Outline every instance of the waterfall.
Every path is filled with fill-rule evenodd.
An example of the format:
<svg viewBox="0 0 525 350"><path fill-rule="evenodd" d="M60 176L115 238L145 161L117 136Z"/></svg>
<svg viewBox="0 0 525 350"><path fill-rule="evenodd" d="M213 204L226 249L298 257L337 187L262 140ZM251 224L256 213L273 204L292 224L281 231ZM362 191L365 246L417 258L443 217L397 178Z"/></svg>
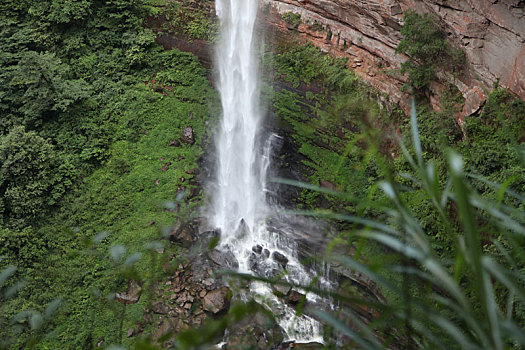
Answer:
<svg viewBox="0 0 525 350"><path fill-rule="evenodd" d="M257 139L261 121L261 115L259 104L258 61L255 53L256 47L255 27L258 9L258 0L218 0L215 5L221 24L221 37L216 52L216 63L218 71L218 87L221 97L223 116L217 143L218 157L217 193L214 199L214 225L221 229L224 239L235 239L243 220L248 229L253 230L259 217L265 208L264 184L265 174Z"/></svg>
<svg viewBox="0 0 525 350"><path fill-rule="evenodd" d="M265 218L272 208L268 208L265 196L265 181L270 157L271 137L267 140L261 140L262 115L260 106L259 63L256 53L260 47L260 39L256 34L256 24L259 0L216 0L216 11L220 21L221 35L216 51L217 85L221 98L223 115L217 137L217 173L215 193L212 199L212 224L221 231L220 249L230 250L238 260L240 272L254 273L266 277L273 277L276 271L283 271L283 263L286 267L285 279L289 282L306 285L312 281L312 273L306 270L299 262L297 250L295 242L266 228ZM272 311L288 337L298 342L322 341L320 324L309 316L295 317L295 311L274 295L272 289L265 284L253 282L250 288L253 297ZM308 294L307 299L316 297Z"/></svg>

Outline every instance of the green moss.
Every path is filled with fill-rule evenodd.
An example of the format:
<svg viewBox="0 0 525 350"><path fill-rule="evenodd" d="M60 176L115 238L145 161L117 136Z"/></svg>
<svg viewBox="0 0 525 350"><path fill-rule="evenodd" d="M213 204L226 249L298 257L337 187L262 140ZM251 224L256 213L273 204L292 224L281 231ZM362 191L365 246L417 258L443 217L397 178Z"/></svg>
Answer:
<svg viewBox="0 0 525 350"><path fill-rule="evenodd" d="M364 194L363 188L369 185L367 170L367 161L363 164L365 149L355 146L362 137L360 125L377 122L381 113L377 104L365 96L367 88L359 83L357 79L347 67L345 60L338 60L323 54L316 48L310 45L298 46L287 47L270 60L281 78L286 82L305 90L304 95L284 89L272 94L273 106L284 127L292 130L291 135L298 146L309 182L318 186L323 180L332 183L339 190L360 196ZM307 208L317 208L321 203L338 208L345 208L350 211L354 210L352 205L348 205L339 199L322 195L314 191L304 190L298 201L299 206Z"/></svg>

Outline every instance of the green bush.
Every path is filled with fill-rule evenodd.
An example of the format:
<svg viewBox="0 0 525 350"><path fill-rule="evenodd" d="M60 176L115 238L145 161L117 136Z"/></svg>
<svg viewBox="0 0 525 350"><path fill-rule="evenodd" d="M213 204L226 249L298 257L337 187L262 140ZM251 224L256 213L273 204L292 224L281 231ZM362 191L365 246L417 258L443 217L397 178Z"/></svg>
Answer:
<svg viewBox="0 0 525 350"><path fill-rule="evenodd" d="M289 28L293 29L297 29L302 22L301 15L296 13L291 12L287 12L282 15L282 19L286 22Z"/></svg>
<svg viewBox="0 0 525 350"><path fill-rule="evenodd" d="M436 78L436 71L439 69L444 69L456 74L462 70L465 63L465 58L463 52L448 42L444 34L436 23L435 18L428 14L420 15L412 10L407 10L404 15L404 24L401 30L403 37L396 49L396 53L403 53L409 56L409 60L401 64L401 74L408 73L411 86L418 90L425 88L428 84Z"/></svg>
<svg viewBox="0 0 525 350"><path fill-rule="evenodd" d="M322 83L328 88L336 90L348 90L354 87L357 80L353 72L347 69L347 61L344 59L335 59L328 55L324 54L314 46L309 43L305 45L291 45L291 47L280 47L279 54L272 58L275 60L273 66L286 82L292 83L294 87L298 87L301 82L309 84L315 81Z"/></svg>
<svg viewBox="0 0 525 350"><path fill-rule="evenodd" d="M5 116L0 123L0 133L5 133L12 125L21 124L32 127L40 127L52 114L69 111L75 103L89 97L89 85L82 79L71 79L70 70L67 64L63 64L55 54L49 53L40 53L33 51L25 51L17 55L17 64L5 67L5 71L0 78L2 83L0 97L1 104L0 110ZM4 51L3 55L7 55Z"/></svg>
<svg viewBox="0 0 525 350"><path fill-rule="evenodd" d="M30 268L34 267L35 263L43 259L48 252L46 242L34 231L32 227L26 227L20 230L12 230L5 228L0 228L0 257L4 258L0 262L0 266L4 266L13 265L19 268Z"/></svg>
<svg viewBox="0 0 525 350"><path fill-rule="evenodd" d="M198 40L205 40L209 42L213 42L217 39L218 35L219 24L217 18L207 9L206 4L188 4L182 1L178 0L169 2L162 14L167 20L162 26L163 31L175 35L183 35L189 37L190 41L195 39Z"/></svg>
<svg viewBox="0 0 525 350"><path fill-rule="evenodd" d="M12 227L21 228L46 214L47 210L54 206L72 185L74 180L78 174L67 157L56 152L50 143L33 132L26 132L23 126L19 126L12 129L7 135L0 137L0 207L4 223Z"/></svg>

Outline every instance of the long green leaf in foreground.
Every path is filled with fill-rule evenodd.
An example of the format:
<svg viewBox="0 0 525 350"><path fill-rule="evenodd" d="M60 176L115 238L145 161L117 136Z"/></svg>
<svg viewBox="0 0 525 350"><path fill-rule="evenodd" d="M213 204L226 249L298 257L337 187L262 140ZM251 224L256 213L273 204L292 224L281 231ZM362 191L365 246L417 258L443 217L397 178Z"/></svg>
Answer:
<svg viewBox="0 0 525 350"><path fill-rule="evenodd" d="M406 328L405 335L396 339L407 347L479 349L504 349L524 342L524 320L516 310L522 310L525 302L525 257L522 247L525 228L523 211L503 201L505 194L524 205L524 196L508 188L513 178L500 185L475 175L465 175L462 156L449 151L448 160L449 177L441 179L438 175L438 168L434 162L425 160L417 124L417 115L412 105L411 124L413 151L401 144L401 149L412 169L411 173L398 177L406 181L402 184L395 183L396 175L389 172L388 163L382 162L385 178L379 185L391 203L356 203L356 198L349 197L349 202L360 206L360 213L366 212L367 205L376 212L376 216L357 216L325 211L296 211L291 213L355 224L350 236L380 247L390 256L397 256L399 262L389 266L365 263L348 256L329 257L346 268L370 279L384 295L374 302L336 293L331 294L342 315L350 316L353 303L357 305L384 303L373 307L385 314L376 317L383 322L371 322L367 331L358 327L349 328L346 321L324 311L318 311L316 315L353 341L359 347L373 349L378 345L369 339L370 331L378 334L387 327L384 319L388 318L395 327ZM443 223L443 227L455 238L455 246L449 247L452 255L445 259L423 228L421 221L405 201L404 196L414 191L407 187L407 182L432 204L433 210ZM497 190L496 201L479 196L468 181L470 177ZM499 238L488 239L485 230L499 232ZM316 186L303 185L302 188L316 190ZM337 195L323 188L320 193ZM341 199L345 195L337 194ZM295 183L282 181L291 185Z"/></svg>

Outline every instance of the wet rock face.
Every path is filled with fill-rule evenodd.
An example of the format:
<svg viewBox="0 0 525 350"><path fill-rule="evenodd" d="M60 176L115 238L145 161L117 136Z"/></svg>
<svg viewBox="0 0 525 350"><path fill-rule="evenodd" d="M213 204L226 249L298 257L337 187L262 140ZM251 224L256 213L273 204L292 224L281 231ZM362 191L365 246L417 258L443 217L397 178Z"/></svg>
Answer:
<svg viewBox="0 0 525 350"><path fill-rule="evenodd" d="M303 22L296 30L303 41L308 41L335 56L348 58L350 67L355 70L356 74L382 92L387 93L392 101L398 103L407 111L408 107L407 99L401 89L405 79L383 73L385 69L400 68L400 64L408 58L401 55L396 55L394 51L402 37L400 31L403 24L403 12L409 8L421 13L432 13L440 20L440 24L450 39L456 43L465 53L471 70L461 75L455 83L467 101L468 107L462 112L464 117L477 110L486 97L478 92L489 89L499 79L500 85L507 87L525 99L525 3L521 0L337 0L300 1L292 0L263 0L269 9L267 19L285 41L290 32L280 15L289 12L300 13ZM431 87L432 93L441 94L442 86ZM437 96L433 101L440 101Z"/></svg>
<svg viewBox="0 0 525 350"><path fill-rule="evenodd" d="M228 250L229 251L224 251L217 249L215 249L208 254L210 259L217 265L226 269L236 270L239 268L239 264L236 258L232 252Z"/></svg>

